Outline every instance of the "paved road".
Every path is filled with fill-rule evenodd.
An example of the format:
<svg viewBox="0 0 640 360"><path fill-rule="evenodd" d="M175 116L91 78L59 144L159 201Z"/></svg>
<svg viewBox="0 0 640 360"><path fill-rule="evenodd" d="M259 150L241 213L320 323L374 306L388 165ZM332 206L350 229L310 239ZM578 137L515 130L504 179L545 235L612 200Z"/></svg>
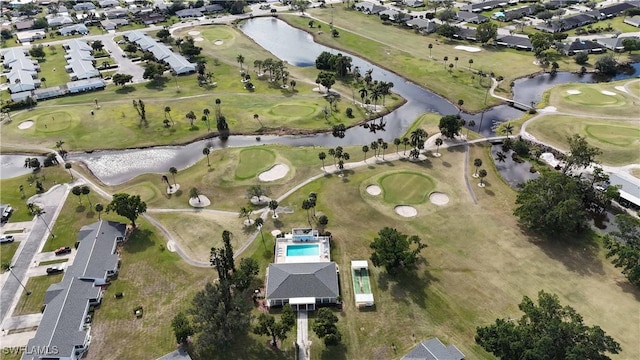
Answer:
<svg viewBox="0 0 640 360"><path fill-rule="evenodd" d="M41 219L34 219L33 227L20 252L14 259L13 264L14 266L10 273L16 276L8 276L2 285L0 293L0 321L4 321L17 300L22 293L23 289L18 280L18 279L25 284L27 279L26 275L33 262L35 255L39 253L49 235L49 232L44 222L48 224L53 224L59 210L62 206L68 193L68 187L63 185L58 185L49 190L47 193L30 198L28 202L33 202L42 206L45 212Z"/></svg>

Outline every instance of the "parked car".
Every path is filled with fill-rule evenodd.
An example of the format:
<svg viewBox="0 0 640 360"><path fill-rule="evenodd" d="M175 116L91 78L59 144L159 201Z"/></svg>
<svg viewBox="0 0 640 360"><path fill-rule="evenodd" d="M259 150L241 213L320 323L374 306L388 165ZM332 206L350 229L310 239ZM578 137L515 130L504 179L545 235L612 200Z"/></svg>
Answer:
<svg viewBox="0 0 640 360"><path fill-rule="evenodd" d="M64 271L64 265L60 265L58 266L48 267L46 270L47 275L52 275L56 274L61 273Z"/></svg>
<svg viewBox="0 0 640 360"><path fill-rule="evenodd" d="M55 255L62 255L67 254L71 252L71 247L61 247L54 251Z"/></svg>
<svg viewBox="0 0 640 360"><path fill-rule="evenodd" d="M13 211L13 208L10 206L6 206L2 212L1 217L1 222L3 223L8 222L9 219Z"/></svg>
<svg viewBox="0 0 640 360"><path fill-rule="evenodd" d="M0 238L0 243L11 243L15 241L14 236L11 235L7 235Z"/></svg>

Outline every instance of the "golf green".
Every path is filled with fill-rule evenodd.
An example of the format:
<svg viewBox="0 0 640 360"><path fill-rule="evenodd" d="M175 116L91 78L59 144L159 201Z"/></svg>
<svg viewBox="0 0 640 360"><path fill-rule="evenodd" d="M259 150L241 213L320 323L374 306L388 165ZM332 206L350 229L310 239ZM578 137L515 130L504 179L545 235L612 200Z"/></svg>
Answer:
<svg viewBox="0 0 640 360"><path fill-rule="evenodd" d="M431 177L420 173L404 171L392 173L384 176L380 179L380 184L383 189L384 200L389 203L394 204L421 204L428 200L428 196L435 188L435 183Z"/></svg>
<svg viewBox="0 0 640 360"><path fill-rule="evenodd" d="M297 117L306 116L311 116L316 112L316 108L310 106L287 104L279 104L274 106L270 109L270 113L274 115Z"/></svg>
<svg viewBox="0 0 640 360"><path fill-rule="evenodd" d="M637 142L640 137L640 128L634 127L608 125L588 124L585 127L585 132L591 137L601 142L623 147L630 146Z"/></svg>
<svg viewBox="0 0 640 360"><path fill-rule="evenodd" d="M73 115L67 112L63 111L54 111L38 116L35 122L36 126L35 127L37 132L48 133L46 132L52 133L67 130L76 125L79 121L76 114Z"/></svg>
<svg viewBox="0 0 640 360"><path fill-rule="evenodd" d="M273 151L267 149L254 147L252 148L243 149L240 153L237 168L236 166L235 177L240 180L250 179L255 177L260 173L270 168L274 163L276 157Z"/></svg>
<svg viewBox="0 0 640 360"><path fill-rule="evenodd" d="M576 90L581 92L577 94L572 94L569 89L563 99L568 102L586 106L620 106L626 104L626 99L622 96L617 94L615 95L609 95L603 94L599 88L593 87L581 86Z"/></svg>

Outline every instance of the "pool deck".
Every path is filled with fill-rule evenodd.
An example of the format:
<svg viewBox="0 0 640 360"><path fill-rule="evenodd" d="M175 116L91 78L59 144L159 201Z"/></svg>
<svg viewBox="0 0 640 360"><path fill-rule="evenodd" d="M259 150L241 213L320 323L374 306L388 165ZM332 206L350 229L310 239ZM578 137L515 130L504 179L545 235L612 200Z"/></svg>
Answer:
<svg viewBox="0 0 640 360"><path fill-rule="evenodd" d="M330 256L330 247L328 238L321 237L321 238L315 241L306 241L302 242L294 241L291 239L286 237L284 238L276 238L274 263L306 263L329 262L331 261ZM297 245L315 245L316 243L319 247L319 254L311 256L287 256L287 247L290 245L296 246Z"/></svg>

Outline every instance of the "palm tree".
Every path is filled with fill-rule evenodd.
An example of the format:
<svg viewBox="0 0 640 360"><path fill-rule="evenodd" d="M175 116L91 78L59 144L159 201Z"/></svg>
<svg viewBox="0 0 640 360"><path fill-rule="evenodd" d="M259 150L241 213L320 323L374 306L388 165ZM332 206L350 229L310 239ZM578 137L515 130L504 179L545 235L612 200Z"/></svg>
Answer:
<svg viewBox="0 0 640 360"><path fill-rule="evenodd" d="M73 180L73 176L71 172L72 164L68 162L66 162L65 165L65 169L67 169L70 175L72 180Z"/></svg>
<svg viewBox="0 0 640 360"><path fill-rule="evenodd" d="M78 196L80 205L82 205L81 199L82 191L81 187L79 186L74 186L71 191L74 195Z"/></svg>
<svg viewBox="0 0 640 360"><path fill-rule="evenodd" d="M444 56L443 61L444 59L444 65L446 70L446 68L448 60L448 56Z"/></svg>
<svg viewBox="0 0 640 360"><path fill-rule="evenodd" d="M410 137L411 141L411 145L417 149L421 149L424 145L424 140L427 135L426 131L420 128L417 129L411 132Z"/></svg>
<svg viewBox="0 0 640 360"><path fill-rule="evenodd" d="M433 45L434 44L430 43L429 42L428 47L430 53L429 57L432 58L432 51Z"/></svg>
<svg viewBox="0 0 640 360"><path fill-rule="evenodd" d="M473 59L469 59L468 61L469 65L469 71L471 70L471 66L474 62Z"/></svg>
<svg viewBox="0 0 640 360"><path fill-rule="evenodd" d="M197 117L193 111L189 111L185 116L189 121L190 123L190 127L193 128L194 126L194 122Z"/></svg>
<svg viewBox="0 0 640 360"><path fill-rule="evenodd" d="M216 116L218 119L221 115L221 99L217 98L215 99L216 109Z"/></svg>
<svg viewBox="0 0 640 360"><path fill-rule="evenodd" d="M264 237L262 232L262 228L264 224L264 220L260 217L259 217L254 220L254 224L256 227L260 232L263 245L264 246L266 250L266 246L264 242Z"/></svg>
<svg viewBox="0 0 640 360"><path fill-rule="evenodd" d="M39 80L42 82L46 89L46 81L47 81L45 77L43 77Z"/></svg>
<svg viewBox="0 0 640 360"><path fill-rule="evenodd" d="M410 143L410 142L409 138L405 137L402 138L402 143L404 146L403 156L404 155L406 155L406 151L407 145L411 144Z"/></svg>
<svg viewBox="0 0 640 360"><path fill-rule="evenodd" d="M193 186L190 190L190 199L194 199L194 198L198 200L198 203L201 203L201 200L199 196L200 195L198 189L194 187Z"/></svg>
<svg viewBox="0 0 640 360"><path fill-rule="evenodd" d="M514 127L510 122L506 124L505 125L503 128L503 133L506 134L507 138L509 138L509 135L512 135L514 128Z"/></svg>
<svg viewBox="0 0 640 360"><path fill-rule="evenodd" d="M388 143L387 142L383 142L381 145L382 153L382 159L384 160L385 151L388 147Z"/></svg>
<svg viewBox="0 0 640 360"><path fill-rule="evenodd" d="M27 206L31 213L41 219L44 224L51 235L51 238L55 238L55 235L52 233L51 229L48 224L44 219L42 216L46 213L45 211L36 205L32 203L28 203Z"/></svg>
<svg viewBox="0 0 640 360"><path fill-rule="evenodd" d="M362 146L362 150L364 154L364 161L366 164L366 155L369 150L369 147L367 145L363 145L365 146Z"/></svg>
<svg viewBox="0 0 640 360"><path fill-rule="evenodd" d="M254 68L258 69L256 71L257 74L260 74L261 66L262 68L262 60L255 60L253 64L254 64Z"/></svg>
<svg viewBox="0 0 640 360"><path fill-rule="evenodd" d="M296 82L295 80L291 80L290 82L291 90L294 91L295 91L295 87L297 83Z"/></svg>
<svg viewBox="0 0 640 360"><path fill-rule="evenodd" d="M484 181L484 179L487 175L487 171L485 169L481 169L478 174L479 174L480 180L481 178L479 186L482 187L484 187L485 186Z"/></svg>
<svg viewBox="0 0 640 360"><path fill-rule="evenodd" d="M370 144L371 151L372 149L374 152L374 157L377 157L378 155L379 144L375 141Z"/></svg>
<svg viewBox="0 0 640 360"><path fill-rule="evenodd" d="M176 184L175 175L177 174L178 170L174 167L170 167L169 171L173 178L174 182L174 187Z"/></svg>
<svg viewBox="0 0 640 360"><path fill-rule="evenodd" d="M203 113L206 118L207 124L207 129L209 133L210 131L210 118L209 120L210 110L207 108L206 107L203 111Z"/></svg>
<svg viewBox="0 0 640 360"><path fill-rule="evenodd" d="M56 145L55 145L58 150L60 151L64 151L63 146L62 146L65 142L61 140L57 141L56 140Z"/></svg>
<svg viewBox="0 0 640 360"><path fill-rule="evenodd" d="M278 207L279 206L278 201L274 200L271 200L268 204L269 209L273 211L273 217L274 219L278 217L277 216L276 210Z"/></svg>
<svg viewBox="0 0 640 360"><path fill-rule="evenodd" d="M318 155L319 158L322 162L322 167L324 170L324 161L326 158L326 153L322 152L321 151Z"/></svg>
<svg viewBox="0 0 640 360"><path fill-rule="evenodd" d="M457 67L457 63L459 59L457 56L454 58L455 63L455 67Z"/></svg>
<svg viewBox="0 0 640 360"><path fill-rule="evenodd" d="M476 124L474 120L470 120L468 124L466 136L468 140L469 130L474 127L475 127Z"/></svg>
<svg viewBox="0 0 640 360"><path fill-rule="evenodd" d="M239 217L242 218L246 218L247 220L246 225L248 226L252 224L252 222L250 216L252 212L251 210L245 207L241 207L239 213Z"/></svg>
<svg viewBox="0 0 640 360"><path fill-rule="evenodd" d="M436 154L439 154L439 147L443 144L443 140L441 138L437 138L435 141L435 143L437 147Z"/></svg>
<svg viewBox="0 0 640 360"><path fill-rule="evenodd" d="M202 151L203 155L205 155L207 158L207 164L209 168L210 166L210 158L209 160L210 148L208 147L204 147Z"/></svg>
<svg viewBox="0 0 640 360"><path fill-rule="evenodd" d="M91 191L90 187L86 185L82 185L84 186L81 186L81 190L82 194L86 196L89 203L90 207L92 206L89 196L89 194Z"/></svg>
<svg viewBox="0 0 640 360"><path fill-rule="evenodd" d="M497 152L496 155L496 160L499 162L505 162L506 158L506 155L502 152Z"/></svg>
<svg viewBox="0 0 640 360"><path fill-rule="evenodd" d="M176 125L175 124L171 116L170 111L171 113L171 108L168 106L167 105L164 109L165 120L166 120L168 115L171 121L172 125Z"/></svg>
<svg viewBox="0 0 640 360"><path fill-rule="evenodd" d="M334 161L334 166L335 166L336 150L332 148L328 150L328 155L333 157Z"/></svg>
<svg viewBox="0 0 640 360"><path fill-rule="evenodd" d="M26 195L24 191L24 187L23 185L19 185L19 190L21 194L21 198L23 199L27 196Z"/></svg>
<svg viewBox="0 0 640 360"><path fill-rule="evenodd" d="M243 55L239 54L238 56L237 54L236 60L240 65L240 69L242 72L243 68L243 64L245 59Z"/></svg>
<svg viewBox="0 0 640 360"><path fill-rule="evenodd" d="M483 163L481 159L479 158L475 158L477 159L474 159L475 172L474 171L473 177L477 177L478 175L478 170L480 166L482 166Z"/></svg>
<svg viewBox="0 0 640 360"><path fill-rule="evenodd" d="M401 140L399 138L395 138L393 141L393 142L396 147L396 153L400 152L399 151L399 145L401 144Z"/></svg>
<svg viewBox="0 0 640 360"><path fill-rule="evenodd" d="M302 209L306 210L307 214L307 216L309 224L311 223L309 213L309 209L311 208L311 204L309 200L308 199L304 199L302 202L302 206L301 204Z"/></svg>
<svg viewBox="0 0 640 360"><path fill-rule="evenodd" d="M253 115L254 120L258 121L260 125L261 129L262 128L264 127L259 118L259 116L257 113Z"/></svg>
<svg viewBox="0 0 640 360"><path fill-rule="evenodd" d="M98 214L99 218L99 221L101 218L101 213L104 209L104 207L101 203L97 203L95 206L95 210Z"/></svg>
<svg viewBox="0 0 640 360"><path fill-rule="evenodd" d="M360 96L363 104L365 103L365 99L368 95L368 91L364 88L361 88L359 91Z"/></svg>
<svg viewBox="0 0 640 360"><path fill-rule="evenodd" d="M459 116L461 112L463 104L464 104L464 100L463 99L459 99L457 103L459 108L458 115Z"/></svg>

